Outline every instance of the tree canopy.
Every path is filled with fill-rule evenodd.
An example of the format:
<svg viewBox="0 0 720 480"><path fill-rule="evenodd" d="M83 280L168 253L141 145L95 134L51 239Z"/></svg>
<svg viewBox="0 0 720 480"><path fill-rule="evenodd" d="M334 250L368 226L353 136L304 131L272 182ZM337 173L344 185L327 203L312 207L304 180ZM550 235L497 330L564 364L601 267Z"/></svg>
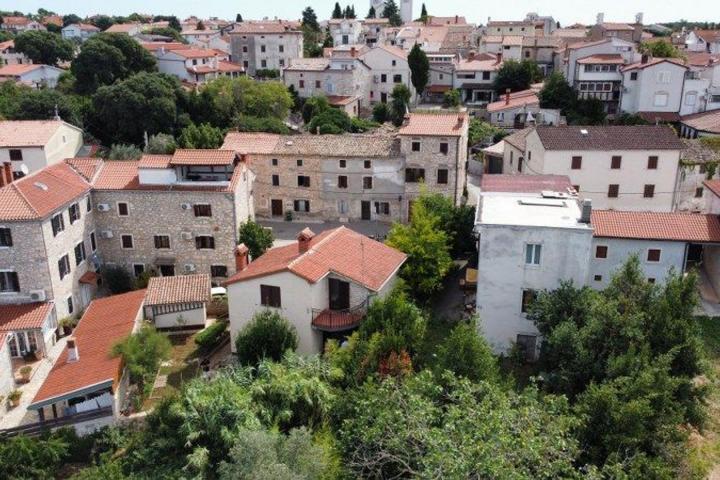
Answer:
<svg viewBox="0 0 720 480"><path fill-rule="evenodd" d="M411 81L418 94L421 95L429 81L430 66L428 58L424 51L421 49L420 45L416 43L413 47L408 55L408 62L411 73Z"/></svg>
<svg viewBox="0 0 720 480"><path fill-rule="evenodd" d="M248 220L239 227L238 238L238 243L244 243L248 249L250 257L254 260L263 255L266 251L272 247L274 240L272 230L264 227L260 224L252 220Z"/></svg>
<svg viewBox="0 0 720 480"><path fill-rule="evenodd" d="M387 0L384 4L382 18L388 18L390 26L398 27L402 25L402 19L400 15L400 11L398 6L395 0Z"/></svg>
<svg viewBox="0 0 720 480"><path fill-rule="evenodd" d="M505 94L508 89L512 92L522 91L530 88L531 84L538 82L542 79L542 74L538 66L534 61L528 60L523 60L519 62L515 60L505 60L499 70L494 83L494 88L498 95Z"/></svg>
<svg viewBox="0 0 720 480"><path fill-rule="evenodd" d="M60 37L59 35L45 31L38 31L33 30L20 33L14 39L16 51L24 54L36 64L56 65L62 61L69 61L73 59L74 47L73 43Z"/></svg>

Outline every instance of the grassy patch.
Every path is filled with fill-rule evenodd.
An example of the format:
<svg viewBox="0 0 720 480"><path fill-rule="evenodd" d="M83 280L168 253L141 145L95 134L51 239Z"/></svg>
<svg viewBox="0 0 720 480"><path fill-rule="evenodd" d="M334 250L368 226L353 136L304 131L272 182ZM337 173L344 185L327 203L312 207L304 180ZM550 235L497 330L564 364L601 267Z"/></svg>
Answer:
<svg viewBox="0 0 720 480"><path fill-rule="evenodd" d="M172 335L168 337L171 341L173 347L171 357L160 369L159 375L167 375L167 384L163 387L154 389L149 396L143 406L143 410L149 409L159 400L167 396L173 395L179 391L183 383L199 375L200 371L199 364L195 361L198 356L198 347L195 341L196 333L189 335Z"/></svg>

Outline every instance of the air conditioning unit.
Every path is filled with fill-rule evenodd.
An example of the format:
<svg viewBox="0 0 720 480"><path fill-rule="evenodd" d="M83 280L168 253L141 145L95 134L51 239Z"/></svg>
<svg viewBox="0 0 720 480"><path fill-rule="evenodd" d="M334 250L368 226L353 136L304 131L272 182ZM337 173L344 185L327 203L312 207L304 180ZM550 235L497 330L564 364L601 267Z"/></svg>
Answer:
<svg viewBox="0 0 720 480"><path fill-rule="evenodd" d="M98 204L97 206L97 210L100 212L106 212L110 211L111 208L109 204Z"/></svg>
<svg viewBox="0 0 720 480"><path fill-rule="evenodd" d="M187 241L192 240L193 237L191 232L181 232L181 237L182 239Z"/></svg>
<svg viewBox="0 0 720 480"><path fill-rule="evenodd" d="M114 237L114 235L112 231L110 230L105 230L101 232L101 237L105 239L110 239Z"/></svg>
<svg viewBox="0 0 720 480"><path fill-rule="evenodd" d="M184 268L185 273L192 273L196 271L196 266L193 264L186 264L185 263Z"/></svg>
<svg viewBox="0 0 720 480"><path fill-rule="evenodd" d="M32 301L37 302L42 302L46 300L46 292L43 290L33 290L29 292L29 295Z"/></svg>
<svg viewBox="0 0 720 480"><path fill-rule="evenodd" d="M192 204L188 203L184 203L180 205L183 210L190 210L192 208Z"/></svg>

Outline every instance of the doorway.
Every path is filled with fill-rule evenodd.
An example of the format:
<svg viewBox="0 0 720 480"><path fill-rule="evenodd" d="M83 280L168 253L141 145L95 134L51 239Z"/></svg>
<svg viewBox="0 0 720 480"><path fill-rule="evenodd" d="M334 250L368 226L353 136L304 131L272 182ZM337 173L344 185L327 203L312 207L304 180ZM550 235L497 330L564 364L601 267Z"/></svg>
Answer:
<svg viewBox="0 0 720 480"><path fill-rule="evenodd" d="M371 202L369 201L361 201L361 219L364 220L371 220Z"/></svg>
<svg viewBox="0 0 720 480"><path fill-rule="evenodd" d="M173 265L160 265L159 268L160 273L162 277L170 277L175 276L175 266Z"/></svg>
<svg viewBox="0 0 720 480"><path fill-rule="evenodd" d="M282 216L283 214L283 201L280 199L272 199L271 202L271 215L274 216Z"/></svg>
<svg viewBox="0 0 720 480"><path fill-rule="evenodd" d="M338 311L350 309L350 296L349 283L338 279L330 278L329 281L329 306L330 310Z"/></svg>

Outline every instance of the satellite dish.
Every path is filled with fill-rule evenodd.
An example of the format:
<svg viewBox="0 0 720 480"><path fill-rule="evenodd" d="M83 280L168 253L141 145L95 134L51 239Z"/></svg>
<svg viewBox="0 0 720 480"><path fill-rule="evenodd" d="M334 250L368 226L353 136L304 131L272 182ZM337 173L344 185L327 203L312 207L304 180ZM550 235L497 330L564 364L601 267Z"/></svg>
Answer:
<svg viewBox="0 0 720 480"><path fill-rule="evenodd" d="M24 163L20 165L20 170L23 174L24 175L28 175L29 173L29 169L26 164L25 165Z"/></svg>

